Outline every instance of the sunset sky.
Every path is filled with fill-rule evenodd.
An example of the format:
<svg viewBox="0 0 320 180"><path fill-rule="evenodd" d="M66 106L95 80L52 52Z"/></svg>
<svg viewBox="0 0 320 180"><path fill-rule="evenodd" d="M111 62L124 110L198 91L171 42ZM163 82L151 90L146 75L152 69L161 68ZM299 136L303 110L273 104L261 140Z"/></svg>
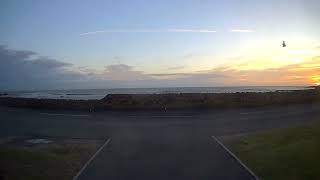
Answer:
<svg viewBox="0 0 320 180"><path fill-rule="evenodd" d="M162 0L67 0L32 0L28 1L2 0L0 4L0 90L98 88L141 87L213 86L313 85L320 84L320 0ZM282 40L286 41L287 47L282 47Z"/></svg>

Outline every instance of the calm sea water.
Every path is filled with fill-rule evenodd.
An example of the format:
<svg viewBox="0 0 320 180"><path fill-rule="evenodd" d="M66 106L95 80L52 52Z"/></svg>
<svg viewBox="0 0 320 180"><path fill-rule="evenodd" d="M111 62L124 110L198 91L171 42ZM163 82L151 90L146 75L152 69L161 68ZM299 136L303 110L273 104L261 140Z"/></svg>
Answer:
<svg viewBox="0 0 320 180"><path fill-rule="evenodd" d="M164 88L131 88L109 89L86 89L64 90L58 90L36 91L20 91L8 92L8 96L13 97L39 98L62 99L80 99L84 100L93 99L100 99L104 97L108 94L153 94L176 93L224 93L247 92L265 92L284 91L299 90L310 89L310 87L292 86L258 86L254 87L186 87Z"/></svg>

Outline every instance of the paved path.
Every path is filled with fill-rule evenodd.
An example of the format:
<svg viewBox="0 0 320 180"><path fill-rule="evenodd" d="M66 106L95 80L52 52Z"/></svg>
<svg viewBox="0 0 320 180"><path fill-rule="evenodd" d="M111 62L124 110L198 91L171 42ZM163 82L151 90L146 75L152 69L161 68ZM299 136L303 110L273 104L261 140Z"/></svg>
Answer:
<svg viewBox="0 0 320 180"><path fill-rule="evenodd" d="M176 180L180 179L189 180L194 179L199 180L203 179L232 180L251 180L255 179L210 137L201 135L203 134L190 127L174 127L150 128L144 127L133 129L125 129L118 135L113 137L111 142L108 147L97 156L95 161L85 170L78 180L100 179L117 180L123 179L130 180Z"/></svg>
<svg viewBox="0 0 320 180"><path fill-rule="evenodd" d="M91 179L140 179L218 179L251 179L250 174L243 168L211 138L212 135L219 136L232 135L288 126L313 120L320 115L320 105L291 105L286 107L260 108L229 110L199 111L142 112L107 112L93 113L61 111L44 111L20 109L15 109L0 107L0 136L38 135L61 136L80 138L112 138L111 142L100 152L88 167L79 177L80 180Z"/></svg>

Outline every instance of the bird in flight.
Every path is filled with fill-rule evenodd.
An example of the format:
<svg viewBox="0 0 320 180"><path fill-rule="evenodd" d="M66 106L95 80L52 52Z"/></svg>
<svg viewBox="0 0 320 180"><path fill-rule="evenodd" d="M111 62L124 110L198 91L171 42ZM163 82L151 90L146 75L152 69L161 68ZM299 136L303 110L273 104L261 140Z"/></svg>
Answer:
<svg viewBox="0 0 320 180"><path fill-rule="evenodd" d="M286 47L286 45L285 40L284 42L283 40L282 47Z"/></svg>

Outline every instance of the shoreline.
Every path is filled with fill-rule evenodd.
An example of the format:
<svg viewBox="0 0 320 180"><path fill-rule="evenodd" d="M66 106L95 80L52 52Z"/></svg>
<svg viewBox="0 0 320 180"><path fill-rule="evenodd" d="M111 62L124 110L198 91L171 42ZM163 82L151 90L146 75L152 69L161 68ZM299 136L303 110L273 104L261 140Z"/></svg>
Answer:
<svg viewBox="0 0 320 180"><path fill-rule="evenodd" d="M124 110L165 110L188 109L207 109L228 108L251 107L256 107L276 105L281 105L307 103L313 103L320 102L320 87L313 87L315 89L286 91L266 92L216 93L198 93L152 94L109 94L99 100L81 100L59 99L18 98L14 97L0 97L0 106L14 107L21 108L63 110L97 111Z"/></svg>

